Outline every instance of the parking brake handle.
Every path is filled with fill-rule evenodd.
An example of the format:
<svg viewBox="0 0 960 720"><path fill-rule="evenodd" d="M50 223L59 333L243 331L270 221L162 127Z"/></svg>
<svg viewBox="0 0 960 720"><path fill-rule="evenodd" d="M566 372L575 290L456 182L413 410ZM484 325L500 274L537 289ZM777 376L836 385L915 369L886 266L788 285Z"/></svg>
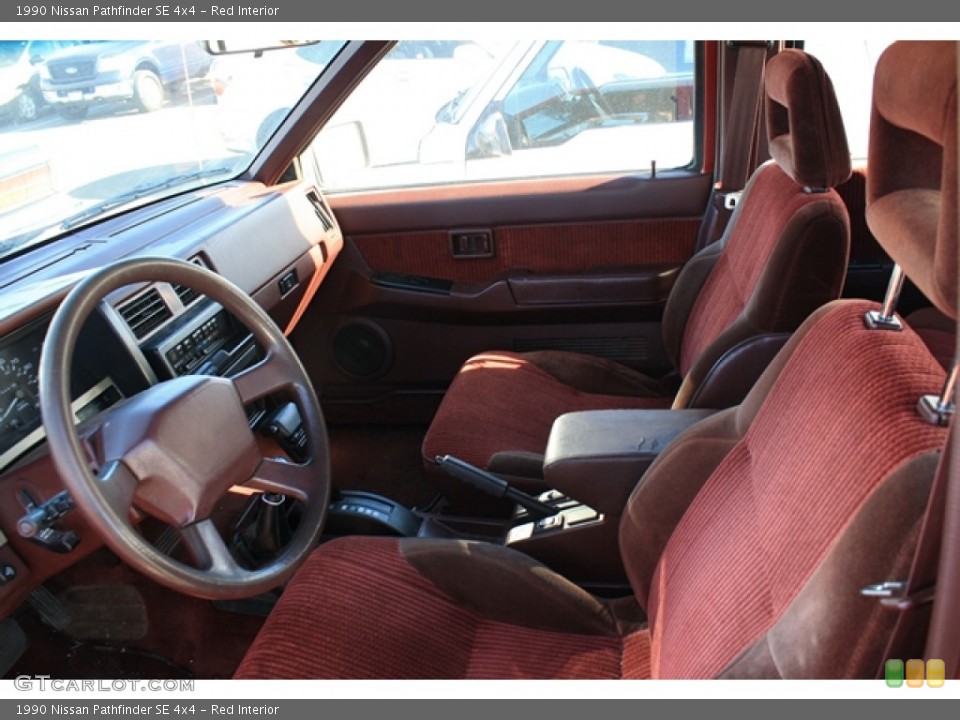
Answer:
<svg viewBox="0 0 960 720"><path fill-rule="evenodd" d="M496 498L508 498L527 510L530 515L538 519L549 517L558 513L557 509L511 486L508 482L494 474L476 467L456 457L449 455L442 455L435 458L436 464L449 475L458 479Z"/></svg>

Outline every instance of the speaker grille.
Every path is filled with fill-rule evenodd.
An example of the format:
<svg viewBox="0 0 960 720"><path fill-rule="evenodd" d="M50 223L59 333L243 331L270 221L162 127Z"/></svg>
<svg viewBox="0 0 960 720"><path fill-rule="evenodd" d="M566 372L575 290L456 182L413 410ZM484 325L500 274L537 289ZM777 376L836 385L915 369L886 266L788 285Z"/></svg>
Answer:
<svg viewBox="0 0 960 720"><path fill-rule="evenodd" d="M334 337L333 350L335 361L340 370L349 375L359 378L368 378L383 372L390 362L390 347L388 338L385 333L379 326L362 323L352 323L341 328Z"/></svg>

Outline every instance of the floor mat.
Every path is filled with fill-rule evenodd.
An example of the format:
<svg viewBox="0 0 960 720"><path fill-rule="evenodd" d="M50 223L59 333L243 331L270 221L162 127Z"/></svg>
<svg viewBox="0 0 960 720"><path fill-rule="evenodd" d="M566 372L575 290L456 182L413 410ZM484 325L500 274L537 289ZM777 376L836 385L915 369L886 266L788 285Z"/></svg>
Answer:
<svg viewBox="0 0 960 720"><path fill-rule="evenodd" d="M28 638L18 623L11 618L6 618L0 624L0 677L4 674L23 656L28 646Z"/></svg>
<svg viewBox="0 0 960 720"><path fill-rule="evenodd" d="M148 623L146 606L142 595L136 588L129 585L92 585L71 587L60 594L59 599L72 618L63 630L66 635L76 640L86 640L120 642L129 642L143 639L147 635Z"/></svg>
<svg viewBox="0 0 960 720"><path fill-rule="evenodd" d="M426 428L421 426L389 425L339 425L329 427L333 487L342 491L355 490L380 494L407 507L424 509L434 502L438 494L438 487L426 477L421 454L421 447Z"/></svg>
<svg viewBox="0 0 960 720"><path fill-rule="evenodd" d="M182 595L159 585L132 570L104 548L96 552L47 583L54 595L72 603L72 610L80 609L75 620L83 619L84 640L44 624L38 614L25 605L16 618L30 642L27 651L3 677L44 674L63 679L110 678L230 678L263 622L263 617L222 611L208 601ZM136 611L135 594L144 603L146 623L145 633L138 639L88 639L92 635L105 636L107 630L134 633L138 628L140 615ZM107 607L124 613L125 620L115 623L104 617ZM109 597L108 588L124 588L119 598ZM99 599L105 602L104 611L90 607Z"/></svg>

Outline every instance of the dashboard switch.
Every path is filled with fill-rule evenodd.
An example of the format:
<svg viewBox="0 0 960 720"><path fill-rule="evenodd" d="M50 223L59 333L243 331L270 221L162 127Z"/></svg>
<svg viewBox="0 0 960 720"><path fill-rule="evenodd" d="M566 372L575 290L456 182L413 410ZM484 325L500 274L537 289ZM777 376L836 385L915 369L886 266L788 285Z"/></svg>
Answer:
<svg viewBox="0 0 960 720"><path fill-rule="evenodd" d="M5 565L0 568L0 587L6 585L17 577L17 570L11 565Z"/></svg>
<svg viewBox="0 0 960 720"><path fill-rule="evenodd" d="M281 296L285 296L297 286L298 280L296 270L292 270L287 273L279 280L278 285Z"/></svg>
<svg viewBox="0 0 960 720"><path fill-rule="evenodd" d="M267 436L274 438L295 462L304 462L308 457L307 437L303 429L299 412L296 405L292 403L287 403L276 410L265 423L263 431Z"/></svg>

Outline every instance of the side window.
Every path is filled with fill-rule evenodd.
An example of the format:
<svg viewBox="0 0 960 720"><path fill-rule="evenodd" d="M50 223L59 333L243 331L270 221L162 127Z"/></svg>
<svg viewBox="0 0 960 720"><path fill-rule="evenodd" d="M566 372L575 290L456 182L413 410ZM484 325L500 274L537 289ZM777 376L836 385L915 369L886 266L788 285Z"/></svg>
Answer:
<svg viewBox="0 0 960 720"><path fill-rule="evenodd" d="M873 73L876 63L889 41L865 40L851 42L818 39L804 41L804 50L819 59L832 80L843 118L852 160L855 165L864 163L867 157Z"/></svg>
<svg viewBox="0 0 960 720"><path fill-rule="evenodd" d="M568 41L501 43L403 41L367 76L310 147L320 180L329 191L610 172L649 172L655 162L658 171L687 166L694 160L694 43L690 41Z"/></svg>

